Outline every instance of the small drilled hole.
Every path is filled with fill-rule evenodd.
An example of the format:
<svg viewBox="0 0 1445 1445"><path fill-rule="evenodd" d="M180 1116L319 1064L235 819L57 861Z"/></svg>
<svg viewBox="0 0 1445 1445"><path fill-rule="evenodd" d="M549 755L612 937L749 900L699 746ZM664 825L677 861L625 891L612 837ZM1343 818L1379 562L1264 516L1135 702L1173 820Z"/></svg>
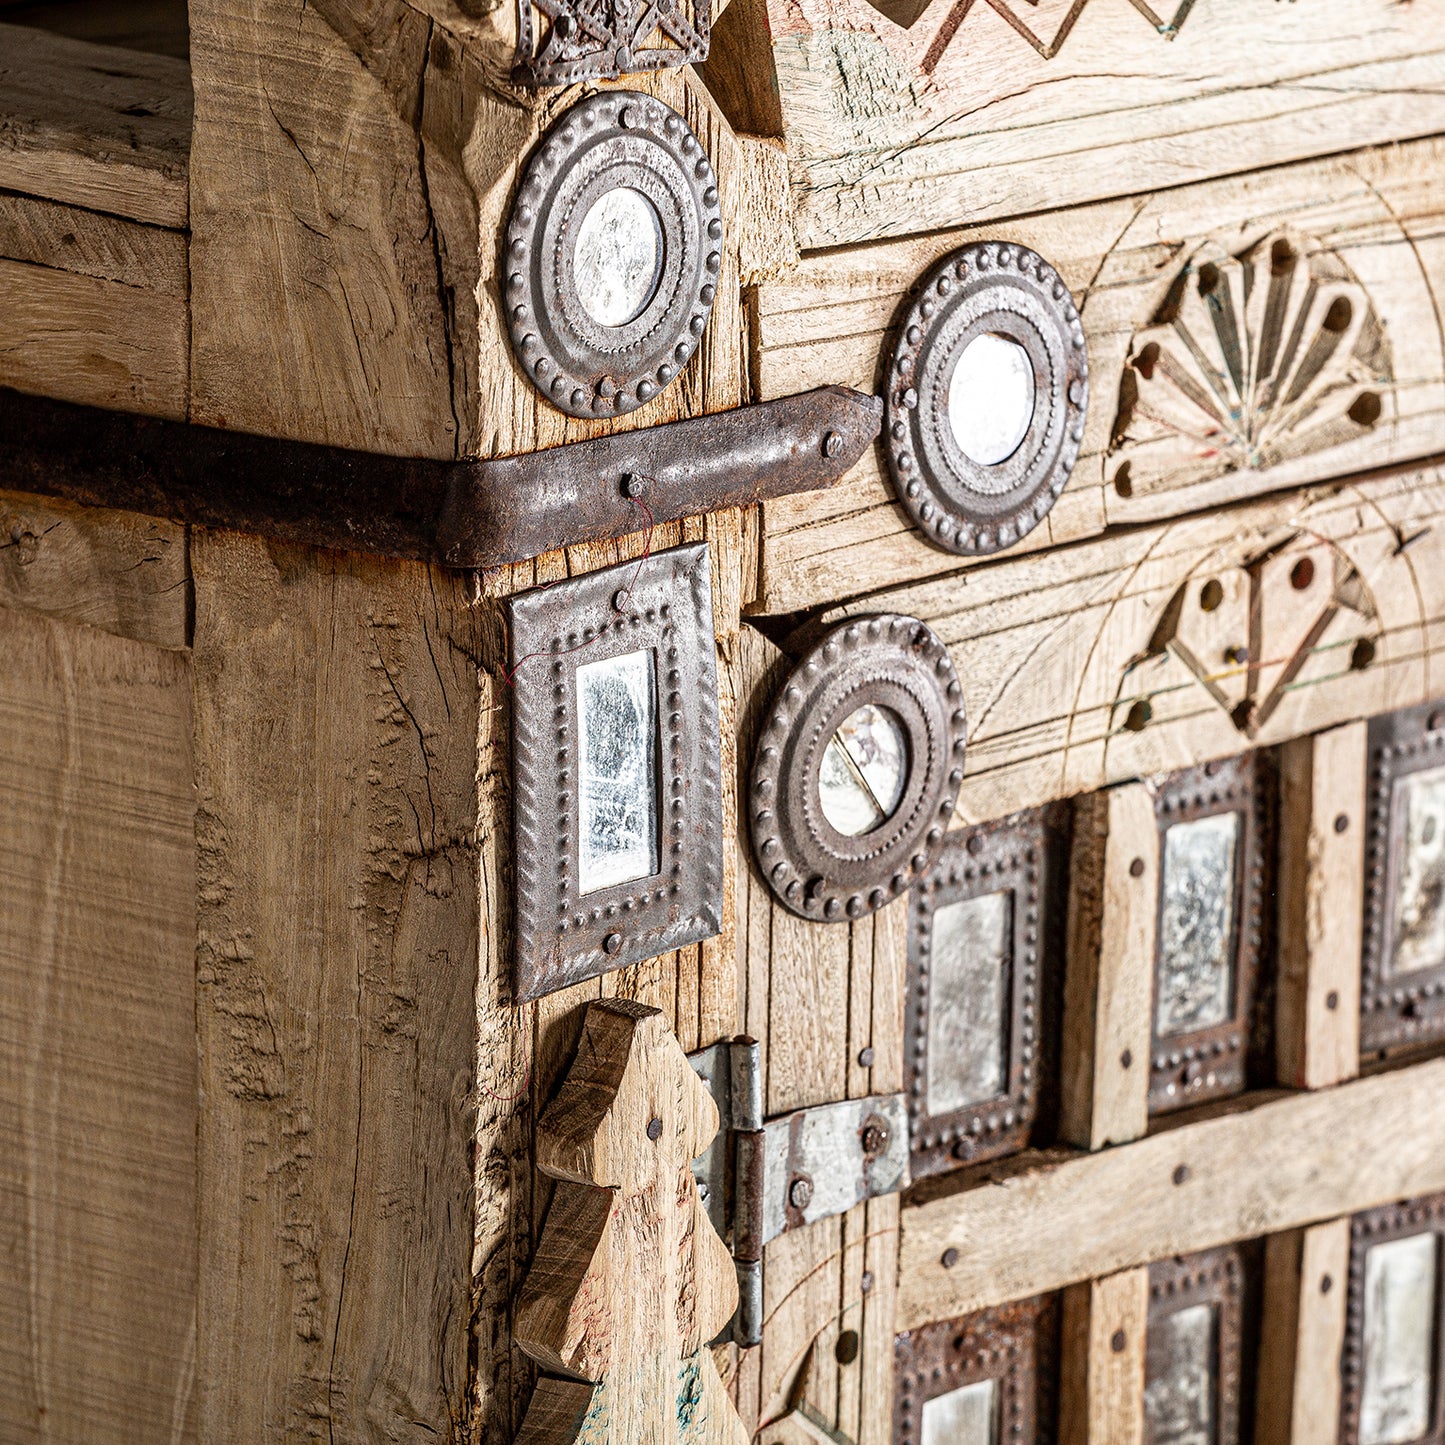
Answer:
<svg viewBox="0 0 1445 1445"><path fill-rule="evenodd" d="M1137 879L1144 875L1146 867L1144 860L1139 857L1135 857L1132 861L1129 868L1130 875Z"/></svg>
<svg viewBox="0 0 1445 1445"><path fill-rule="evenodd" d="M1131 1050L1125 1049L1120 1056L1120 1063L1122 1068L1126 1070L1132 1066L1133 1058Z"/></svg>
<svg viewBox="0 0 1445 1445"><path fill-rule="evenodd" d="M1332 990L1327 993L1325 1003L1328 1010L1333 1011L1337 1009L1339 1005L1340 999L1338 991Z"/></svg>
<svg viewBox="0 0 1445 1445"><path fill-rule="evenodd" d="M835 1357L840 1365L850 1365L857 1360L859 1353L859 1336L857 1331L850 1329L842 1332L835 1343Z"/></svg>
<svg viewBox="0 0 1445 1445"><path fill-rule="evenodd" d="M1198 278L1198 288L1201 295L1210 295L1218 287L1220 279L1219 268L1212 263L1207 263L1199 269Z"/></svg>
<svg viewBox="0 0 1445 1445"><path fill-rule="evenodd" d="M1148 701L1139 700L1132 705L1125 719L1124 727L1131 732L1141 732L1149 723L1152 717L1152 708Z"/></svg>
<svg viewBox="0 0 1445 1445"><path fill-rule="evenodd" d="M1333 333L1343 332L1350 324L1353 314L1353 307L1348 298L1342 295L1336 297L1327 310L1323 323L1325 329Z"/></svg>
<svg viewBox="0 0 1445 1445"><path fill-rule="evenodd" d="M1221 605L1224 599L1224 591L1221 583L1216 579L1211 579L1204 583L1200 593L1199 604L1202 610L1206 612L1213 612Z"/></svg>
<svg viewBox="0 0 1445 1445"><path fill-rule="evenodd" d="M1112 1351L1117 1354L1123 1352L1127 1346L1127 1336L1124 1330L1120 1329L1112 1333L1110 1344Z"/></svg>
<svg viewBox="0 0 1445 1445"><path fill-rule="evenodd" d="M1146 379L1152 379L1154 369L1159 359L1161 352L1159 344L1151 341L1140 352L1133 364L1135 370Z"/></svg>
<svg viewBox="0 0 1445 1445"><path fill-rule="evenodd" d="M1125 500L1133 496L1133 487L1131 475L1131 463L1125 462L1121 464L1114 476L1113 483L1117 495Z"/></svg>
<svg viewBox="0 0 1445 1445"><path fill-rule="evenodd" d="M1177 1186L1183 1185L1190 1178L1190 1171L1187 1165L1182 1164L1177 1166L1172 1175L1173 1183Z"/></svg>
<svg viewBox="0 0 1445 1445"><path fill-rule="evenodd" d="M1377 423L1382 413L1382 401L1378 394L1371 392L1364 392L1352 403L1347 413L1350 420L1361 427L1370 428Z"/></svg>
<svg viewBox="0 0 1445 1445"><path fill-rule="evenodd" d="M1375 660L1376 650L1374 642L1367 638L1361 638L1356 643L1351 653L1350 664L1352 670L1359 671L1367 669Z"/></svg>
<svg viewBox="0 0 1445 1445"><path fill-rule="evenodd" d="M1282 238L1276 240L1271 250L1271 261L1272 269L1277 272L1291 269L1296 259L1296 252L1287 240Z"/></svg>
<svg viewBox="0 0 1445 1445"><path fill-rule="evenodd" d="M1302 557L1293 566L1290 573L1290 581L1293 588L1298 591L1306 590L1313 584L1315 573L1314 561L1308 557Z"/></svg>
<svg viewBox="0 0 1445 1445"><path fill-rule="evenodd" d="M1343 834L1348 830L1350 822L1348 814L1340 813L1335 818L1333 824L1334 831L1338 834Z"/></svg>

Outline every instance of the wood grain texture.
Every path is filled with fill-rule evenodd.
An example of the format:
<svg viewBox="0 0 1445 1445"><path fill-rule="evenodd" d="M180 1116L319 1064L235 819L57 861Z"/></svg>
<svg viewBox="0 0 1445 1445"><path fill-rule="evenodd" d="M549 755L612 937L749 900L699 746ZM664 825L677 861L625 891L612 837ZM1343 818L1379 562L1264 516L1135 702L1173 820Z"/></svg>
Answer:
<svg viewBox="0 0 1445 1445"><path fill-rule="evenodd" d="M1338 1440L1341 1396L1340 1362L1345 1340L1349 1273L1350 1220L1340 1219L1271 1236L1267 1242L1255 1438L1276 1445L1333 1445Z"/></svg>
<svg viewBox="0 0 1445 1445"><path fill-rule="evenodd" d="M203 1101L198 1134L201 1326L197 1354L202 1439L428 1439L452 1436L467 1413L473 1181L472 1158L478 919L475 786L478 692L465 581L425 568L275 546L231 534L193 535L199 870L198 1027Z"/></svg>
<svg viewBox="0 0 1445 1445"><path fill-rule="evenodd" d="M1062 1445L1144 1445L1143 1397L1149 1298L1148 1268L1137 1268L1071 1286L1064 1292L1063 1305L1059 1438Z"/></svg>
<svg viewBox="0 0 1445 1445"><path fill-rule="evenodd" d="M1306 11L1233 0L1201 0L1192 6L1008 0L926 4L919 0L767 0L738 25L721 27L737 54L717 57L715 83L744 128L787 138L800 237L806 250L931 229L948 215L992 219L1272 166L1301 157L1432 133L1445 121L1440 85L1445 67L1437 0L1403 9L1382 0L1325 0Z"/></svg>
<svg viewBox="0 0 1445 1445"><path fill-rule="evenodd" d="M1276 1053L1279 1082L1301 1088L1325 1087L1355 1076L1359 1068L1359 1022L1365 857L1365 806L1368 766L1366 723L1357 722L1287 744L1280 753L1279 973L1276 1012Z"/></svg>
<svg viewBox="0 0 1445 1445"><path fill-rule="evenodd" d="M99 508L89 508L27 494L0 491L0 601L5 606L76 623L166 648L184 648L189 642L190 588L187 536L183 527L167 522Z"/></svg>
<svg viewBox="0 0 1445 1445"><path fill-rule="evenodd" d="M756 370L760 400L830 381L874 391L885 385L884 362L908 288L940 258L965 243L992 241L1026 244L1056 267L1078 302L1089 350L1090 392L1084 440L1072 477L1047 519L1008 555L1017 556L1097 534L1107 528L1180 514L1370 467L1435 454L1444 447L1445 357L1439 296L1445 293L1445 213L1435 179L1445 162L1445 146L1429 140L1084 207L806 257L796 270L760 287L755 296ZM1382 393L1382 413L1375 423L1312 436L1304 453L1265 467L1175 469L1152 485L1117 485L1124 457L1115 434L1127 359L1157 319L1182 268L1208 255L1241 253L1282 227L1330 250L1372 303L1385 337L1395 385ZM993 564L953 556L926 543L894 500L880 446L875 446L842 482L827 492L766 503L760 610L786 613L868 590Z"/></svg>
<svg viewBox="0 0 1445 1445"><path fill-rule="evenodd" d="M1445 1062L1434 1061L1327 1090L1262 1099L1257 1095L1228 1112L1100 1153L1055 1159L1025 1157L962 1192L903 1210L898 1325L900 1330L1129 1268L1146 1262L1313 1223L1389 1201L1435 1191L1445 1185L1445 1163L1436 1144L1445 1119ZM959 1251L951 1270L940 1263L945 1248Z"/></svg>
<svg viewBox="0 0 1445 1445"><path fill-rule="evenodd" d="M197 1100L194 957L195 879L190 670L185 654L0 608L6 683L0 691L0 755L4 779L0 842L7 901L0 913L0 1438L16 1442L199 1440L194 1394L197 1283L195 1161Z"/></svg>
<svg viewBox="0 0 1445 1445"><path fill-rule="evenodd" d="M0 187L159 226L183 228L187 220L187 165L191 124L191 96L187 64L176 58L80 41L21 26L0 25Z"/></svg>
<svg viewBox="0 0 1445 1445"><path fill-rule="evenodd" d="M1152 795L1143 784L1125 784L1085 798L1076 806L1070 889L1062 1062L1060 1138L1090 1150L1137 1139L1146 1132L1159 876L1159 836Z"/></svg>
<svg viewBox="0 0 1445 1445"><path fill-rule="evenodd" d="M974 569L967 576L873 595L825 613L827 619L885 611L920 617L945 641L964 688L971 733L956 823L1002 817L1021 808L1280 742L1438 695L1445 596L1445 477L1432 467L1385 472L1159 525L1124 529L1103 539ZM1202 672L1188 661L1190 630L1201 615L1217 620L1226 607L1204 614L1203 587L1219 580L1234 637L1249 637L1254 660L1242 669L1220 661ZM1292 578L1306 555L1312 562L1308 610ZM1238 708L1252 688L1250 708Z"/></svg>

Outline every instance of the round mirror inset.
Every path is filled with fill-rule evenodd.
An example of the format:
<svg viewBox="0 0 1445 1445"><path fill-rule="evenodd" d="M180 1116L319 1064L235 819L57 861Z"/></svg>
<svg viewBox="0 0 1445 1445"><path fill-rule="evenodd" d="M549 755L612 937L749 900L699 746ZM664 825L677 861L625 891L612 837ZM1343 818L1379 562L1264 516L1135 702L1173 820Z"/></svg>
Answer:
<svg viewBox="0 0 1445 1445"><path fill-rule="evenodd" d="M873 830L893 815L903 795L907 768L906 744L898 718L889 709L866 703L847 717L825 747L819 770L819 802L826 821L845 837L855 837Z"/></svg>
<svg viewBox="0 0 1445 1445"><path fill-rule="evenodd" d="M602 193L592 204L578 228L574 249L574 282L580 303L598 324L610 327L623 326L642 314L657 292L666 251L660 218L652 202L636 188L620 186Z"/></svg>
<svg viewBox="0 0 1445 1445"><path fill-rule="evenodd" d="M1035 408L1035 384L1032 362L1024 347L1010 338L984 331L968 342L958 360L949 383L947 401L948 420L956 442L968 458L981 465L990 466L1004 462L1016 452L1031 427Z"/></svg>

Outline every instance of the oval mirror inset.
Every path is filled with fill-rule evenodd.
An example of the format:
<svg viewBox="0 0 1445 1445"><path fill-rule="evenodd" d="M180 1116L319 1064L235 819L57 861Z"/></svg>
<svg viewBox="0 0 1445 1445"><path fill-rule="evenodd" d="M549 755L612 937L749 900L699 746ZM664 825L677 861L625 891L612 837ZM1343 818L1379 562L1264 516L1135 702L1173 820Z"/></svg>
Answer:
<svg viewBox="0 0 1445 1445"><path fill-rule="evenodd" d="M1025 348L1010 338L986 331L970 340L959 357L948 385L947 410L950 427L960 449L975 463L991 466L1004 462L1015 453L1029 431L1035 412L1035 382L1032 362Z"/></svg>
<svg viewBox="0 0 1445 1445"><path fill-rule="evenodd" d="M820 805L827 822L845 837L857 837L875 828L892 816L902 798L907 776L907 748L899 720L887 709L868 703L848 716L827 744L821 760L818 780Z"/></svg>
<svg viewBox="0 0 1445 1445"><path fill-rule="evenodd" d="M657 291L666 255L661 221L654 205L643 193L632 187L620 186L602 193L594 202L578 227L573 256L574 283L580 303L597 324L615 328L631 322L647 308Z"/></svg>

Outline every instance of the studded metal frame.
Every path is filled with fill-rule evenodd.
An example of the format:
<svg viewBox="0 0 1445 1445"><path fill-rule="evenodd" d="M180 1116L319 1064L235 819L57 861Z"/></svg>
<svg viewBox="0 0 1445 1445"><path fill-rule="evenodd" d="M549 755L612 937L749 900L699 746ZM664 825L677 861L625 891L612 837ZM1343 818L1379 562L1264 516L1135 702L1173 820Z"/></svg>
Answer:
<svg viewBox="0 0 1445 1445"><path fill-rule="evenodd" d="M716 294L723 234L716 178L704 149L681 115L651 96L631 91L605 91L583 100L560 116L529 161L515 198L504 241L504 303L514 354L538 390L563 412L580 417L609 417L635 410L674 381L698 347ZM624 186L639 191L654 208L662 230L662 271L653 297L635 318L619 326L602 325L589 314L578 295L572 265L578 230L594 202L605 193Z"/></svg>
<svg viewBox="0 0 1445 1445"><path fill-rule="evenodd" d="M1341 1360L1341 1407L1339 1437L1340 1445L1359 1445L1361 1408L1363 1401L1365 1353L1364 1322L1366 1256L1374 1245L1430 1232L1437 1237L1436 1320L1433 1360L1434 1375L1428 1431L1410 1445L1445 1445L1445 1330L1440 1315L1442 1280L1440 1257L1445 1248L1445 1193L1395 1203L1357 1214L1351 1220L1351 1241L1345 1339Z"/></svg>
<svg viewBox="0 0 1445 1445"><path fill-rule="evenodd" d="M516 83L534 86L562 86L592 79L614 79L620 76L703 62L709 54L711 6L691 0L653 0L640 6L614 0L598 5L566 0L517 0L518 38L512 76ZM645 43L655 31L664 34L673 44L649 46ZM539 30L538 16L547 24Z"/></svg>
<svg viewBox="0 0 1445 1445"><path fill-rule="evenodd" d="M1042 521L1068 481L1082 443L1088 396L1088 364L1083 328L1071 295L1051 265L1026 247L988 242L967 246L950 254L923 278L903 319L888 372L885 442L889 469L900 500L924 536L941 549L964 555L986 555L1011 546ZM973 461L958 444L949 421L949 384L959 358L972 340L988 332L1017 342L1029 357L1035 380L1035 406L1029 429L1013 454L994 466Z"/></svg>
<svg viewBox="0 0 1445 1445"><path fill-rule="evenodd" d="M691 544L520 595L509 601L513 734L513 813L516 879L516 998L532 999L583 980L717 935L722 919L723 821L715 654L707 545ZM577 668L581 665L646 649L653 651L658 705L658 836L661 871L654 876L583 894L579 893Z"/></svg>
<svg viewBox="0 0 1445 1445"><path fill-rule="evenodd" d="M1058 1397L1059 1313L1057 1296L1043 1296L920 1327L898 1336L895 1341L895 1439L902 1445L917 1445L922 1439L923 1406L931 1399L967 1385L996 1380L999 1411L995 1438L1013 1445L1030 1445L1054 1439Z"/></svg>
<svg viewBox="0 0 1445 1445"><path fill-rule="evenodd" d="M1215 1445L1238 1445L1242 1415L1245 1258L1241 1247L1233 1245L1155 1262L1149 1266L1150 1300L1146 1341L1145 1391L1157 1371L1158 1325L1167 1316L1200 1304L1213 1307L1215 1319ZM1150 1445L1146 1428L1145 1445Z"/></svg>
<svg viewBox="0 0 1445 1445"><path fill-rule="evenodd" d="M954 1168L1011 1154L1028 1143L1038 1117L1041 1087L1051 1067L1046 1052L1051 1003L1047 965L1064 913L1058 891L1063 880L1061 808L1034 810L1002 821L950 832L937 862L910 894L904 1085L909 1107L912 1176L916 1180ZM1006 1088L1000 1095L939 1114L929 1112L927 1091L932 974L932 922L938 908L1001 890L1010 892L1009 954L1004 985Z"/></svg>
<svg viewBox="0 0 1445 1445"><path fill-rule="evenodd" d="M1396 802L1397 783L1411 775L1445 765L1445 703L1437 702L1373 719L1368 734L1369 771L1361 994L1361 1049L1364 1054L1386 1055L1445 1040L1445 958L1438 966L1413 970L1398 980L1387 976L1386 963L1394 953L1396 924L1392 903L1397 893L1405 843L1405 820Z"/></svg>
<svg viewBox="0 0 1445 1445"><path fill-rule="evenodd" d="M1250 1058L1263 1055L1263 1010L1257 1007L1265 934L1265 902L1269 894L1269 866L1273 811L1269 775L1260 754L1253 753L1172 774L1158 789L1155 799L1160 851L1156 938L1154 1001L1151 1005L1151 1038L1150 1113L1160 1114L1244 1092L1247 1085ZM1171 826L1234 811L1240 818L1234 870L1233 949L1234 994L1229 1017L1218 1025L1164 1037L1158 1034L1157 1002L1164 963L1164 837Z"/></svg>
<svg viewBox="0 0 1445 1445"><path fill-rule="evenodd" d="M831 629L802 656L763 716L749 786L749 810L754 851L761 871L781 903L803 918L843 923L879 909L912 886L928 870L941 849L963 775L966 722L961 687L943 642L923 623L912 617L884 615L851 619ZM857 709L871 703L890 710L902 726L907 745L908 777L894 813L872 830L852 838L839 833L822 815L818 780L823 751L839 725Z"/></svg>

